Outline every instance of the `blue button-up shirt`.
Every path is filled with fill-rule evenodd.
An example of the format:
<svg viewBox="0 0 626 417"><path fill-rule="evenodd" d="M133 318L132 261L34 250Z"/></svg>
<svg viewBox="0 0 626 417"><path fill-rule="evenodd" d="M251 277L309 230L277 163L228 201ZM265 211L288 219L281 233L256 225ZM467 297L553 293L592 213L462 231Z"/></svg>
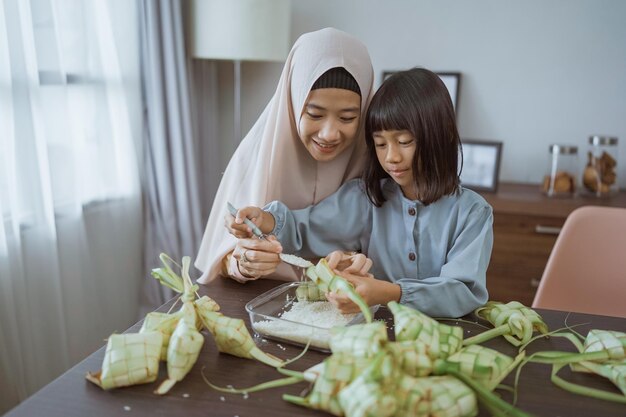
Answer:
<svg viewBox="0 0 626 417"><path fill-rule="evenodd" d="M299 210L289 210L284 204L274 201L264 208L274 216L276 224L273 232L282 244L285 253L295 253L308 258L322 257L337 249L362 252L373 260L371 271L375 278L398 284L402 290L401 302L434 317L458 317L466 314L487 302L486 274L493 243L493 218L491 206L478 194L462 187L458 194L446 196L427 206L404 197L399 186L391 179L383 180L383 191L387 200L381 207L374 206L366 196L362 182L358 179L347 182L335 193L314 206Z"/></svg>

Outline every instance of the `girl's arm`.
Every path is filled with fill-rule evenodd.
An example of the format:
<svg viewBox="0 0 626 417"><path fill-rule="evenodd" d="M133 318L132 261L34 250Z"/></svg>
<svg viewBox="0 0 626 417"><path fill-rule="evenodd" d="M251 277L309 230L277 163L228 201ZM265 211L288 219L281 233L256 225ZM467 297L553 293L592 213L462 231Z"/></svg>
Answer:
<svg viewBox="0 0 626 417"><path fill-rule="evenodd" d="M407 278L395 280L400 286L402 293L400 303L411 306L432 317L460 317L487 303L488 295L486 287L486 272L490 259L493 243L493 232L492 228L493 218L491 207L487 206L481 206L472 210L461 232L457 237L448 251L445 264L442 266L440 275L418 280Z"/></svg>
<svg viewBox="0 0 626 417"><path fill-rule="evenodd" d="M401 287L397 284L387 281L377 279L370 274L364 276L361 274L354 274L344 271L339 274L347 279L354 287L357 292L369 306L380 304L385 305L392 301L399 302L402 294ZM328 300L336 306L338 310L345 314L352 313L358 313L361 309L345 295L333 293L328 293L326 296Z"/></svg>
<svg viewBox="0 0 626 417"><path fill-rule="evenodd" d="M446 263L442 266L440 275L418 280L414 278L377 279L373 276L365 277L355 277L342 272L342 275L352 283L359 294L369 305L386 304L391 301L396 301L410 306L432 317L460 317L485 304L488 298L486 287L486 271L489 261L493 241L492 226L493 217L490 206L473 207L462 230L452 244L446 255ZM344 313L357 312L358 308L347 297L336 294L330 294L326 297Z"/></svg>

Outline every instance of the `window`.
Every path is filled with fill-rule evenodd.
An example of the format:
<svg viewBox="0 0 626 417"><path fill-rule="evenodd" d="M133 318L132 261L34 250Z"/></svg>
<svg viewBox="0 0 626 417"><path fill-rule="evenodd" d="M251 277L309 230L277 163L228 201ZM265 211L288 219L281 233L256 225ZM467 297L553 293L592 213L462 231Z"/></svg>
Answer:
<svg viewBox="0 0 626 417"><path fill-rule="evenodd" d="M110 21L110 8L101 2L85 2L81 0L31 0L12 2L5 8L6 40L0 34L0 62L6 57L5 64L0 64L0 88L4 91L0 99L2 142L0 177L0 205L5 218L9 215L30 218L49 197L57 215L65 210L94 202L122 198L139 193L138 173L133 132L140 132L140 119L130 117L129 99L139 101L138 65L132 69L134 77L123 77L119 48L133 48L132 42L117 42ZM135 84L130 90L126 81L130 78ZM137 31L135 24L125 29Z"/></svg>

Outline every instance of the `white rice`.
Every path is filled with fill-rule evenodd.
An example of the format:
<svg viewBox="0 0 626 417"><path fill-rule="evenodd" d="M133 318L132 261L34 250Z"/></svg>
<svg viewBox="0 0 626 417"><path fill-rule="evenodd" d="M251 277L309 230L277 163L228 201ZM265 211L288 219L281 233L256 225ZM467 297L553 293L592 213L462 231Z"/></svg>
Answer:
<svg viewBox="0 0 626 417"><path fill-rule="evenodd" d="M294 301L290 310L283 312L280 316L280 320L264 320L253 323L253 326L258 333L268 336L272 336L302 344L306 344L311 339L311 345L328 350L330 335L330 328L337 326L345 326L358 314L341 314L330 302L324 301L311 302L309 301Z"/></svg>
<svg viewBox="0 0 626 417"><path fill-rule="evenodd" d="M282 253L279 255L281 259L282 260L287 263L293 265L303 268L307 268L313 266L313 265L314 264L309 261L295 255L291 254L284 254Z"/></svg>

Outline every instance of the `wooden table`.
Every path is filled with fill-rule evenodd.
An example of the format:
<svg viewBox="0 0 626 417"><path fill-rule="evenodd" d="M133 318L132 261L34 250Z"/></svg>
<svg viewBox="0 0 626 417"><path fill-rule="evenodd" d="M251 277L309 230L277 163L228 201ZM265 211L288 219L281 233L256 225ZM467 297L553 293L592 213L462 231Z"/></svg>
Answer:
<svg viewBox="0 0 626 417"><path fill-rule="evenodd" d="M201 375L201 369L211 382L220 386L246 387L281 377L273 368L256 362L218 353L211 336L207 335L202 352L192 371L165 396L159 397L152 392L165 376L165 365L161 363L161 373L157 382L149 384L112 390L107 393L84 379L85 372L100 369L105 349L100 349L9 412L6 417L40 416L57 417L140 416L162 416L183 415L187 417L198 416L260 416L331 415L318 411L310 410L287 403L280 398L283 393L298 395L306 388L306 383L254 393L247 397L215 391L205 384ZM574 395L560 389L549 382L550 366L528 363L522 373L519 394L519 407L538 416L626 416L626 406ZM224 314L245 319L249 326L249 322L244 306L249 300L279 284L275 281L263 280L242 285L227 279L219 279L206 286L201 286L200 295L208 294L220 304ZM567 324L588 323L577 328L583 335L592 328L626 331L626 319L570 313ZM571 381L619 392L612 384L602 378L586 374L571 374L567 368L559 374ZM300 348L268 341L257 340L260 348L282 358L292 358L300 352ZM537 350L572 350L568 342L558 337L547 340L542 339L531 346L529 352ZM552 330L562 326L568 314L563 311L538 310ZM302 370L324 359L327 355L310 350L304 357L289 367L298 370ZM486 345L513 356L516 350L499 337ZM467 336L481 332L480 328L471 324L458 323L465 328ZM382 307L375 316L390 319L389 311ZM505 400L511 402L511 393L499 391ZM127 331L136 332L141 327L139 322ZM504 383L513 384L510 375ZM480 416L489 416L487 412L481 410ZM160 309L167 310L168 303Z"/></svg>

